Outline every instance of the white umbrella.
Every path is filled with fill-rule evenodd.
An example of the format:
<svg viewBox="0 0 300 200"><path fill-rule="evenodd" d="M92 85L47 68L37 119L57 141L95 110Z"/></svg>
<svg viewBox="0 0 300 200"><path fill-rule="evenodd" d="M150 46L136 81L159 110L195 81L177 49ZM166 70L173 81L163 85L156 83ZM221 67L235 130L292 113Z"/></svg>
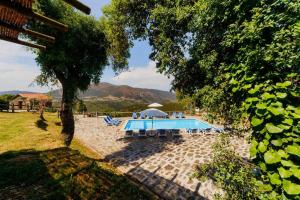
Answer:
<svg viewBox="0 0 300 200"><path fill-rule="evenodd" d="M168 114L160 110L154 108L150 108L140 112L140 114L145 116L146 114L148 117L152 117L152 130L153 128L153 117L166 117Z"/></svg>
<svg viewBox="0 0 300 200"><path fill-rule="evenodd" d="M153 108L160 107L164 106L158 103L153 103L147 106Z"/></svg>
<svg viewBox="0 0 300 200"><path fill-rule="evenodd" d="M145 110L140 112L141 114L146 115L152 117L166 117L168 114L160 110L153 108L149 108L151 109L147 109Z"/></svg>

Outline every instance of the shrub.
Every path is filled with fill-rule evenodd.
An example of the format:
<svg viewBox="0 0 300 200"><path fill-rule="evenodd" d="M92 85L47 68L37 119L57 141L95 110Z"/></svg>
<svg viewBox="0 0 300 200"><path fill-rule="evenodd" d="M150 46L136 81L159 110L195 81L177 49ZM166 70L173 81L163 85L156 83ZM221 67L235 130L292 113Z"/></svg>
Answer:
<svg viewBox="0 0 300 200"><path fill-rule="evenodd" d="M213 154L212 161L200 165L196 167L193 177L203 181L204 180L210 178L215 182L217 186L224 190L224 193L215 193L215 199L226 199L230 200L251 199L258 199L258 190L256 185L255 176L255 172L259 172L252 163L246 160L235 154L233 147L230 145L229 136L222 133L217 139L216 143L213 146Z"/></svg>

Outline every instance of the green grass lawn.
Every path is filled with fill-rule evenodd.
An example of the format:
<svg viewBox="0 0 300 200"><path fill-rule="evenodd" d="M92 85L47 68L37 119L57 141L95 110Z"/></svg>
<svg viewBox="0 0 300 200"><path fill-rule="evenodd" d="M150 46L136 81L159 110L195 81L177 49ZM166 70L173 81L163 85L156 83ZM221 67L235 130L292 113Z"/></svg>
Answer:
<svg viewBox="0 0 300 200"><path fill-rule="evenodd" d="M64 147L60 137L60 121L55 114L46 113L45 116L46 121L40 121L38 114L26 113L0 113L0 199L95 199L156 199L153 195L146 191L141 187L134 183L107 163L101 161L101 157L82 145L79 141L74 140L70 148Z"/></svg>

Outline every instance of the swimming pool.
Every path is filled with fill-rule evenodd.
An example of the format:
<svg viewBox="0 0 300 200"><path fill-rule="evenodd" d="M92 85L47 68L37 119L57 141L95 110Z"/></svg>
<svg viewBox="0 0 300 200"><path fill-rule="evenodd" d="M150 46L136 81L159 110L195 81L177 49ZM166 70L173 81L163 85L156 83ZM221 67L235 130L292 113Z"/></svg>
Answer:
<svg viewBox="0 0 300 200"><path fill-rule="evenodd" d="M195 119L156 119L152 120L150 119L146 119L144 120L128 120L124 128L126 130L130 130L149 129L201 129L212 128L212 126L205 122L200 121Z"/></svg>

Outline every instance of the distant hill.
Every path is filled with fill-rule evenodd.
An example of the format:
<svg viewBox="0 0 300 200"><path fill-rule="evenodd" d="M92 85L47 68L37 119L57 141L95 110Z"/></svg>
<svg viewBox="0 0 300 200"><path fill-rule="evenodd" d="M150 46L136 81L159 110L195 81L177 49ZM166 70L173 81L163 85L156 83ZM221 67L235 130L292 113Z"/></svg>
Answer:
<svg viewBox="0 0 300 200"><path fill-rule="evenodd" d="M0 95L11 94L12 95L16 95L20 93L34 93L36 92L23 91L17 90L13 90L11 91L0 91Z"/></svg>
<svg viewBox="0 0 300 200"><path fill-rule="evenodd" d="M125 85L115 85L108 83L103 82L96 85L91 86L88 90L83 93L78 94L80 98L86 101L111 101L126 100L144 102L146 103L153 102L176 101L176 97L174 93L166 91L159 90L153 89L138 88L132 87ZM53 98L57 100L61 98L61 90L54 90L49 93Z"/></svg>

